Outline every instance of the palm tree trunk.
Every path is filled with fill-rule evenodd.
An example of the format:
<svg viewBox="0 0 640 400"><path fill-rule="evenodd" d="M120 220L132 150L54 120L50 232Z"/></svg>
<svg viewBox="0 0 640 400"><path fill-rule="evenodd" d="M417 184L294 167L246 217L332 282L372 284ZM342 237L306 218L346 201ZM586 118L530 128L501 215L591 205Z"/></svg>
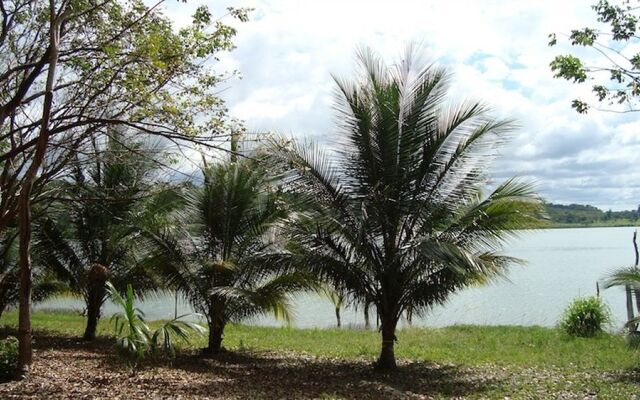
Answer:
<svg viewBox="0 0 640 400"><path fill-rule="evenodd" d="M397 322L397 318L382 314L381 317L381 321L382 343L380 356L375 367L380 370L391 370L396 368L396 363L394 351L394 346L396 339L395 333Z"/></svg>
<svg viewBox="0 0 640 400"><path fill-rule="evenodd" d="M633 297L631 288L629 285L625 285L626 300L627 320L630 321L635 318L634 314ZM628 324L629 333L635 332L637 328L637 324Z"/></svg>
<svg viewBox="0 0 640 400"><path fill-rule="evenodd" d="M89 298L87 302L87 324L83 336L83 340L90 341L94 340L96 336L96 332L98 323L100 318L100 312L102 301L102 299L98 299L98 294L90 293Z"/></svg>
<svg viewBox="0 0 640 400"><path fill-rule="evenodd" d="M95 339L97 327L99 320L101 311L101 307L104 301L106 294L106 282L108 278L108 269L102 265L98 264L93 264L88 273L88 286L87 288L88 292L86 300L87 312L87 325L82 339L90 341Z"/></svg>
<svg viewBox="0 0 640 400"><path fill-rule="evenodd" d="M365 329L370 329L370 322L369 309L368 304L365 304L364 309L364 315Z"/></svg>
<svg viewBox="0 0 640 400"><path fill-rule="evenodd" d="M337 324L337 328L341 328L341 322L340 307L336 306L338 307L335 307L335 312Z"/></svg>
<svg viewBox="0 0 640 400"><path fill-rule="evenodd" d="M218 353L222 350L222 346L224 326L223 324L213 323L209 323L209 328L208 347L202 351L206 354L214 354Z"/></svg>

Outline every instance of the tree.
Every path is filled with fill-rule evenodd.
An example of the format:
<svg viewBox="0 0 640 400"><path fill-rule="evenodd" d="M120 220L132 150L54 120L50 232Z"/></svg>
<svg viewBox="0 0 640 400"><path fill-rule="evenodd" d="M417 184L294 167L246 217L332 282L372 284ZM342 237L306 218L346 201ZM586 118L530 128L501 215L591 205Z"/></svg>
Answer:
<svg viewBox="0 0 640 400"><path fill-rule="evenodd" d="M336 102L340 132L340 147L325 151L313 144L282 143L275 147L283 165L291 167L286 179L302 201L302 208L286 225L290 228L293 241L291 261L308 268L320 279L346 289L363 304L374 304L381 321L382 348L377 364L380 369L395 368L394 349L396 326L403 311L424 312L434 305L445 301L450 294L468 285L500 274L513 259L498 252L502 243L519 229L531 226L541 208L541 204L528 185L511 180L501 184L487 196L482 196L481 188L486 181L484 171L487 161L513 125L512 121L492 119L487 107L479 103L467 102L454 106L445 105L449 75L444 69L433 66L422 67L410 48L400 64L389 67L372 50L364 49L357 53L361 74L352 82L336 79L339 95Z"/></svg>
<svg viewBox="0 0 640 400"><path fill-rule="evenodd" d="M272 314L287 321L291 320L289 295L313 286L307 274L287 268L281 264L269 262L269 257L282 251L277 239L278 224L287 212L286 204L281 201L276 190L270 187L266 171L255 160L246 158L238 159L233 155L230 161L204 166L202 171L204 180L201 188L197 187L187 199L187 219L177 219L174 232L165 232L157 237L166 250L158 256L156 264L162 266L169 286L177 289L184 293L196 310L205 316L209 329L208 347L202 351L207 354L216 353L221 350L225 326L231 322L237 322L257 315Z"/></svg>
<svg viewBox="0 0 640 400"><path fill-rule="evenodd" d="M20 354L19 369L24 377L31 362L30 297L31 293L31 263L29 258L31 233L31 203L48 180L60 173L79 146L93 134L103 132L108 126L123 125L143 133L157 135L175 143L195 143L207 146L227 128L226 109L213 89L224 77L207 70L206 61L220 51L231 49L235 30L213 17L206 7L198 8L191 25L175 32L170 22L156 10L161 1L149 7L139 0L105 1L86 1L52 0L45 2L26 0L0 1L0 50L3 56L0 62L0 136L0 234L18 214L20 238L21 287L19 327ZM243 21L247 20L247 9L228 9L231 16Z"/></svg>
<svg viewBox="0 0 640 400"><path fill-rule="evenodd" d="M638 101L640 97L640 53L637 48L640 38L637 34L640 15L638 6L627 0L621 5L613 4L607 0L601 0L592 7L597 16L597 20L605 29L590 27L572 30L568 38L572 46L583 47L592 51L601 61L592 65L590 59L585 62L585 56L578 57L572 54L556 56L551 63L551 69L555 72L555 76L581 85L589 80L593 82L591 89L597 102L607 104L603 110L624 113L638 111ZM628 286L625 290L628 320L634 319L632 287ZM574 99L571 106L580 113L586 113L591 107L590 103L581 99ZM551 34L549 45L553 46L557 44L557 34ZM636 302L640 302L640 297L636 294ZM635 330L635 325L629 325L630 329Z"/></svg>
<svg viewBox="0 0 640 400"><path fill-rule="evenodd" d="M320 293L330 301L333 305L336 319L336 327L340 329L342 325L341 316L341 311L344 307L347 299L347 295L344 291L326 286L322 288Z"/></svg>
<svg viewBox="0 0 640 400"><path fill-rule="evenodd" d="M0 317L8 307L17 305L19 301L19 284L20 272L18 254L18 232L15 226L10 225L0 237ZM33 302L43 301L52 296L67 290L66 285L58 280L45 269L35 264L33 271Z"/></svg>
<svg viewBox="0 0 640 400"><path fill-rule="evenodd" d="M621 286L628 290L638 298L640 293L640 270L635 266L633 267L625 267L617 269L608 275L605 279L605 288L608 288ZM626 324L630 333L637 332L637 327L640 322L640 315L635 316L632 313ZM640 314L640 301L638 304L638 313ZM633 305L631 305L631 309L633 310Z"/></svg>
<svg viewBox="0 0 640 400"><path fill-rule="evenodd" d="M569 54L557 55L550 65L556 77L580 84L590 81L595 102L605 104L604 110L619 112L630 112L638 110L638 100L640 96L640 54L637 49L640 38L637 34L639 18L637 5L633 5L634 1L625 1L623 5L612 4L609 0L601 0L591 8L596 12L599 27L588 27L572 30L567 38L571 46L578 47L577 51L579 55ZM578 113L586 113L594 102L575 98L571 105ZM553 32L550 36L549 46L555 46L558 42L557 35ZM596 61L594 57L578 48L585 48L601 61Z"/></svg>
<svg viewBox="0 0 640 400"><path fill-rule="evenodd" d="M152 157L157 157L158 149L154 147L145 147L140 143L133 143L123 135L111 134L121 139L110 138L102 151L97 143L96 153L85 160L78 159L75 164L75 173L69 178L56 183L60 194L45 216L39 221L36 231L36 262L47 268L68 285L70 290L83 297L86 306L87 323L83 338L87 340L94 340L103 302L108 298L106 283L110 281L118 290L125 291L127 283L132 283L138 292L157 288L157 280L150 264L146 263L149 250L144 239L165 223L167 214L180 205L178 195L167 185L158 180L158 168ZM129 142L129 147L123 147L122 142Z"/></svg>

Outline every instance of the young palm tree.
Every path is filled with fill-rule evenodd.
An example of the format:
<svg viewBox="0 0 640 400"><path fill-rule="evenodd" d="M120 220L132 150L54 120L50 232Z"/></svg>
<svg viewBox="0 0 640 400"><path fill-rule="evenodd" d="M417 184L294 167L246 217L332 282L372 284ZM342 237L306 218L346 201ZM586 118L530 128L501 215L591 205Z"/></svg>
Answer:
<svg viewBox="0 0 640 400"><path fill-rule="evenodd" d="M635 298L639 311L640 309L640 269L636 266L632 266L630 267L622 267L612 272L605 278L604 285L605 288L618 287L623 287L630 292L630 295ZM633 311L630 317L626 324L629 329L630 333L636 332L638 324L640 324L640 316L633 316ZM633 302L630 308L633 310Z"/></svg>
<svg viewBox="0 0 640 400"><path fill-rule="evenodd" d="M132 283L138 292L157 288L157 279L146 263L146 236L164 222L164 215L177 206L179 197L170 190L158 190L153 178L156 171L153 161L141 154L144 150L138 142L126 148L120 143L127 138L119 135L109 140L106 149L97 152L96 158L88 165L79 162L71 179L56 183L64 200L53 206L46 217L41 220L36 231L36 261L50 269L77 294L83 297L86 305L87 323L83 337L86 341L94 339L103 304L108 297L106 282L110 280L118 290L125 291L127 283Z"/></svg>
<svg viewBox="0 0 640 400"><path fill-rule="evenodd" d="M313 286L306 273L286 270L282 265L270 263L266 257L280 251L276 236L277 224L286 214L286 208L276 192L269 187L264 170L252 160L232 157L231 161L203 167L204 183L187 198L187 213L181 217L189 223L187 230L171 232L166 231L157 239L165 247L165 261L157 264L163 265L168 284L185 294L195 309L206 317L209 330L208 346L203 353L215 353L221 350L225 326L230 322L235 322L258 315L273 314L277 317L290 321L291 315L289 307L290 295L297 291L304 290ZM188 224L177 223L178 228Z"/></svg>
<svg viewBox="0 0 640 400"><path fill-rule="evenodd" d="M473 102L451 105L445 102L449 75L444 69L433 66L419 67L411 49L399 65L387 66L372 51L364 49L357 54L362 72L353 83L336 79L338 90L339 147L325 153L316 146L286 143L275 147L284 166L292 167L287 178L303 203L302 211L287 223L297 244L295 261L311 269L321 278L347 290L362 303L375 305L381 322L382 347L377 366L383 369L395 368L394 348L396 327L402 312L424 312L435 304L444 302L450 294L468 285L500 274L513 259L499 253L503 240L515 234L515 230L529 227L541 210L540 203L529 186L512 179L500 185L486 197L480 190L486 182L483 172L488 161L513 125L512 121L492 119L485 105Z"/></svg>

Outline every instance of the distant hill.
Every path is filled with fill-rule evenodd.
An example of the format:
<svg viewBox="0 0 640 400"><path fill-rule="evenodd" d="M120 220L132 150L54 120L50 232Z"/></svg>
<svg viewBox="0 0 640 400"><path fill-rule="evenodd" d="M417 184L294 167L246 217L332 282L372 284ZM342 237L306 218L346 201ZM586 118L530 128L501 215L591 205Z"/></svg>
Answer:
<svg viewBox="0 0 640 400"><path fill-rule="evenodd" d="M582 226L586 227L591 226L634 226L640 224L640 205L637 210L615 211L604 211L596 207L589 205L572 204L566 205L561 204L545 203L546 212L550 219L549 224L553 227L575 227Z"/></svg>

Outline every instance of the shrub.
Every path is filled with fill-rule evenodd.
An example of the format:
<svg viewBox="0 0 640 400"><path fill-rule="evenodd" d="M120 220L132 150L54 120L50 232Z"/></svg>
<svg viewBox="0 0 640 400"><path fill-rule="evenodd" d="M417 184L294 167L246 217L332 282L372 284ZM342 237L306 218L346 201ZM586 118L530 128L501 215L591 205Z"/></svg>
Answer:
<svg viewBox="0 0 640 400"><path fill-rule="evenodd" d="M565 311L560 323L560 328L564 330L568 335L583 337L591 337L603 331L604 327L610 322L610 312L607 306L599 297L591 296L592 297L579 298L574 300Z"/></svg>
<svg viewBox="0 0 640 400"><path fill-rule="evenodd" d="M10 379L13 375L17 367L18 353L18 342L17 338L10 336L3 340L0 340L0 380L6 380Z"/></svg>

